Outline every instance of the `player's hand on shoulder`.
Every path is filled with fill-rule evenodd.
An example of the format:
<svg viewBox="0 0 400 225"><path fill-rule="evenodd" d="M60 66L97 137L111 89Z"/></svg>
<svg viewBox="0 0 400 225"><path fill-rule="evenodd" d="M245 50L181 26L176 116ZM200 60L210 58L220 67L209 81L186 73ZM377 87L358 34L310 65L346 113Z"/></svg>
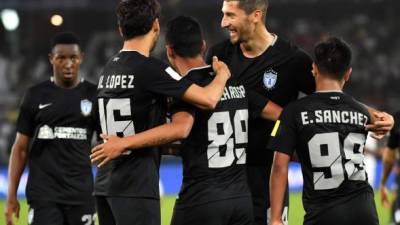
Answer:
<svg viewBox="0 0 400 225"><path fill-rule="evenodd" d="M372 115L371 120L371 124L366 125L367 130L368 130L374 133L372 133L372 137L379 139L383 138L393 127L394 125L394 120L393 116L385 112L374 112Z"/></svg>
<svg viewBox="0 0 400 225"><path fill-rule="evenodd" d="M19 218L20 205L18 200L17 197L7 197L5 209L5 215L6 225L13 225L13 216L14 214L17 219Z"/></svg>
<svg viewBox="0 0 400 225"><path fill-rule="evenodd" d="M222 76L226 78L227 79L229 79L231 75L230 71L227 65L223 62L219 60L217 56L213 56L212 66L214 71L218 76Z"/></svg>
<svg viewBox="0 0 400 225"><path fill-rule="evenodd" d="M123 145L122 146L121 138L117 136L101 134L100 136L104 139L104 143L98 145L93 148L92 147L90 158L92 163L98 163L98 167L101 167L108 163L111 160L116 158L120 156L124 150L125 149Z"/></svg>

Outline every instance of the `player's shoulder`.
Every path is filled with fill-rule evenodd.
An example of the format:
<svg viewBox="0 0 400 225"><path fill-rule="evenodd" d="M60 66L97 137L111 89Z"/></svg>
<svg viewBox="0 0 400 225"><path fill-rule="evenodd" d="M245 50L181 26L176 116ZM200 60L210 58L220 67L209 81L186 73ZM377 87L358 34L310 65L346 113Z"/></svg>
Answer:
<svg viewBox="0 0 400 225"><path fill-rule="evenodd" d="M96 85L92 82L85 79L84 80L83 78L81 83L84 87L85 88L89 90L90 91L96 91L97 89L97 85Z"/></svg>
<svg viewBox="0 0 400 225"><path fill-rule="evenodd" d="M52 78L48 78L50 79L47 79L38 83L32 85L27 88L27 92L31 94L37 93L45 90L50 88L50 87L54 85L53 81L52 83Z"/></svg>
<svg viewBox="0 0 400 225"><path fill-rule="evenodd" d="M211 62L211 57L216 56L221 60L223 60L229 57L233 54L234 50L234 49L236 45L232 44L228 38L227 40L225 40L216 44L209 48L207 55L208 62Z"/></svg>
<svg viewBox="0 0 400 225"><path fill-rule="evenodd" d="M309 105L315 103L315 98L312 93L312 95L310 95L303 97L291 102L285 106L285 109L292 111L297 111L308 108Z"/></svg>
<svg viewBox="0 0 400 225"><path fill-rule="evenodd" d="M210 46L210 50L212 50L214 52L219 53L217 52L222 52L227 49L230 48L234 47L234 45L229 41L231 40L227 39L223 41L216 44L211 47Z"/></svg>
<svg viewBox="0 0 400 225"><path fill-rule="evenodd" d="M364 114L369 114L368 111L367 106L352 96L348 94L344 93L343 94L344 99L349 106L357 110L366 113Z"/></svg>
<svg viewBox="0 0 400 225"><path fill-rule="evenodd" d="M296 44L282 36L279 36L275 45L274 48L276 48L280 53L285 54L290 54L293 56L292 59L293 61L303 63L308 62L312 62L312 59L310 55L302 48L296 45Z"/></svg>

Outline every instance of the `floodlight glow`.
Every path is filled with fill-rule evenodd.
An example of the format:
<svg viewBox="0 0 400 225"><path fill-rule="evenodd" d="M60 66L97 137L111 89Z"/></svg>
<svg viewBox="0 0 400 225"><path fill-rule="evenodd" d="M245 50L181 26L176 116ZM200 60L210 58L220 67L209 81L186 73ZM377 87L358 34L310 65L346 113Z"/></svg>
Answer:
<svg viewBox="0 0 400 225"><path fill-rule="evenodd" d="M13 31L17 29L19 25L20 22L19 17L16 11L17 10L11 9L3 9L0 14L1 20L5 29L8 31Z"/></svg>
<svg viewBox="0 0 400 225"><path fill-rule="evenodd" d="M52 25L57 26L61 26L63 22L63 17L60 15L56 14L52 16L50 21Z"/></svg>

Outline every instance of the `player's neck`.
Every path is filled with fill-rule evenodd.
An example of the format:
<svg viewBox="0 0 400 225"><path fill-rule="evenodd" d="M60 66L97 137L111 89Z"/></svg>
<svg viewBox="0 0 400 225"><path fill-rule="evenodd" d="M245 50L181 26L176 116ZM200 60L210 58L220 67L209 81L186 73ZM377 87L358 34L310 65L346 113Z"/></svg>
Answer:
<svg viewBox="0 0 400 225"><path fill-rule="evenodd" d="M136 37L132 39L126 40L125 39L124 44L122 50L127 51L136 51L145 56L148 57L150 56L150 52L152 47L152 42L151 38L147 35L143 35L145 36Z"/></svg>
<svg viewBox="0 0 400 225"><path fill-rule="evenodd" d="M53 75L53 81L55 85L61 88L66 89L72 89L76 87L80 82L80 80L78 76L74 81L68 82L64 82L60 79L59 78L58 80L56 75Z"/></svg>
<svg viewBox="0 0 400 225"><path fill-rule="evenodd" d="M199 55L199 56L192 58L184 58L180 57L179 60L176 60L176 68L181 75L183 76L187 75L188 71L194 68L203 67L207 65L204 60L202 56Z"/></svg>
<svg viewBox="0 0 400 225"><path fill-rule="evenodd" d="M275 43L277 37L276 35L269 32L268 31L264 25L260 26L258 26L254 32L254 35L247 40L241 43L240 47L244 55L245 56L249 58L254 58L259 56L265 52L269 47Z"/></svg>
<svg viewBox="0 0 400 225"><path fill-rule="evenodd" d="M316 80L316 92L331 91L342 91L344 84L344 82L341 82L337 80L326 78L320 78Z"/></svg>

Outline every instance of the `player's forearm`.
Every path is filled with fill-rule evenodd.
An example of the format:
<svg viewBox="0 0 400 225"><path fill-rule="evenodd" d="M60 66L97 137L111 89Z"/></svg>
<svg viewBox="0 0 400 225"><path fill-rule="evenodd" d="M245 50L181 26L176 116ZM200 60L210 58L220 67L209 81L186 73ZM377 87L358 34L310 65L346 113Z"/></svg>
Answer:
<svg viewBox="0 0 400 225"><path fill-rule="evenodd" d="M11 152L8 171L8 178L9 182L8 187L8 195L9 197L16 196L20 180L21 177L26 163L27 157L27 151L20 146L18 146L14 144Z"/></svg>
<svg viewBox="0 0 400 225"><path fill-rule="evenodd" d="M396 159L395 152L393 149L386 148L384 151L383 156L383 168L381 181L381 185L384 186L386 183L390 173L392 169Z"/></svg>
<svg viewBox="0 0 400 225"><path fill-rule="evenodd" d="M261 113L261 117L269 120L274 121L278 120L280 115L282 111L282 107L281 107L275 103L271 101L268 101L267 105L266 105Z"/></svg>
<svg viewBox="0 0 400 225"><path fill-rule="evenodd" d="M228 76L221 74L223 75L217 75L211 83L204 87L200 87L196 85L191 85L184 95L182 99L192 104L201 109L209 110L215 108L217 104L220 100L222 96L227 79L228 81Z"/></svg>
<svg viewBox="0 0 400 225"><path fill-rule="evenodd" d="M204 88L204 94L209 95L206 97L208 97L212 107L208 109L214 109L220 100L224 92L224 89L227 81L229 77L223 74L219 75L217 73L217 75L211 83L205 87Z"/></svg>
<svg viewBox="0 0 400 225"><path fill-rule="evenodd" d="M271 210L271 221L281 221L282 212L285 190L286 190L288 171L288 166L286 165L278 164L274 162L274 163L272 167L270 179L270 188Z"/></svg>
<svg viewBox="0 0 400 225"><path fill-rule="evenodd" d="M191 124L180 123L176 123L172 122L172 123L162 125L148 130L134 135L126 137L122 139L124 143L123 144L125 150L130 149L135 149L162 145L186 138L190 132L191 128Z"/></svg>

